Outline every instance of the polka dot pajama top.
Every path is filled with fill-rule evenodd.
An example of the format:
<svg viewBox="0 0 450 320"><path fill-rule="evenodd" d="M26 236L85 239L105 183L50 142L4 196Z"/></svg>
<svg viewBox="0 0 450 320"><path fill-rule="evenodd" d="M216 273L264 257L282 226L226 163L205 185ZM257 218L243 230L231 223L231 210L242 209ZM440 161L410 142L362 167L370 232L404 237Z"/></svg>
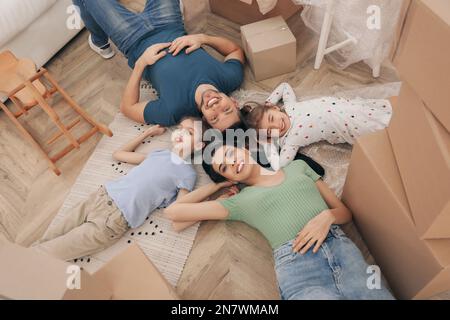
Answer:
<svg viewBox="0 0 450 320"><path fill-rule="evenodd" d="M298 102L291 86L286 83L281 83L269 97L266 101L275 104L282 99L284 104L284 109L290 119L291 126L287 133L279 139L281 148L279 166L272 162L273 157L269 156L273 169L283 167L293 160L299 148L320 141L325 140L332 144L343 143L353 144L358 136L386 128L391 118L392 108L389 100L377 99L364 99L360 98L348 99L333 97L324 97Z"/></svg>

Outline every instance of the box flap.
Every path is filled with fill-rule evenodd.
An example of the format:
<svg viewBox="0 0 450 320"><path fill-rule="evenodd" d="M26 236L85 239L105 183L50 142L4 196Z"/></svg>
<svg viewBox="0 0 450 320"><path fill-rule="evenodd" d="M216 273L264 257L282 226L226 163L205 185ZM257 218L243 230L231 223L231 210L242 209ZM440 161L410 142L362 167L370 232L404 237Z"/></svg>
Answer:
<svg viewBox="0 0 450 320"><path fill-rule="evenodd" d="M450 276L450 267L447 267L447 268L443 270L414 297L415 300L420 299L426 299L439 293L441 293L445 292L449 290Z"/></svg>
<svg viewBox="0 0 450 320"><path fill-rule="evenodd" d="M403 208L402 212L408 213L408 217L414 224L414 221L407 198L404 187L401 181L398 177L399 173L397 164L394 157L389 139L380 139L375 138L375 135L366 135L358 139L358 146L366 155L379 175L385 182L385 184L389 190L395 197L399 205ZM389 99L394 109L397 99L396 97ZM386 131L383 135L387 137ZM372 150L377 150L377 152L372 152ZM385 140L389 141L387 144Z"/></svg>
<svg viewBox="0 0 450 320"><path fill-rule="evenodd" d="M418 233L422 236L437 239L450 237L450 230L448 226L450 222L450 212L446 213L444 209L448 205L450 198L449 190L450 186L450 135L432 114L418 95L407 83L403 82L399 97L398 104L393 104L393 116L388 131L402 179Z"/></svg>
<svg viewBox="0 0 450 320"><path fill-rule="evenodd" d="M450 91L447 86L450 80L450 0L418 0L412 1L402 33L399 46L393 61L396 68L402 80L407 81L418 95L426 104L428 108L445 128L450 132L450 108L447 107L450 100Z"/></svg>
<svg viewBox="0 0 450 320"><path fill-rule="evenodd" d="M95 278L107 284L112 288L114 300L173 300L178 298L174 290L163 276L141 250L137 244L133 244L121 253L115 257L94 274Z"/></svg>
<svg viewBox="0 0 450 320"><path fill-rule="evenodd" d="M446 267L450 267L450 239L434 239L432 240L425 240L426 243L439 262L440 262L442 266Z"/></svg>
<svg viewBox="0 0 450 320"><path fill-rule="evenodd" d="M450 199L446 205L440 213L434 220L432 224L426 231L422 236L422 239L443 239L450 238L449 234L450 228L449 230L450 222ZM450 253L450 246L448 249Z"/></svg>
<svg viewBox="0 0 450 320"><path fill-rule="evenodd" d="M67 283L70 282L70 278L71 274L68 268L70 264L54 258L31 248L26 248L10 243L0 245L0 296L10 299L41 299L48 300L71 299L107 299L111 296L107 288L92 280L91 276L85 272L81 270L80 274L80 283L81 289L68 289Z"/></svg>
<svg viewBox="0 0 450 320"><path fill-rule="evenodd" d="M263 14L261 13L258 1L246 0L209 0L209 5L211 12L225 18L238 24L243 25L255 22L280 15L287 20L295 14L299 12L303 7L302 5L298 5L290 0L284 0L272 1L276 3L270 11ZM268 7L266 11L271 8Z"/></svg>
<svg viewBox="0 0 450 320"><path fill-rule="evenodd" d="M426 6L437 16L450 27L450 1L446 0L421 0L422 3Z"/></svg>

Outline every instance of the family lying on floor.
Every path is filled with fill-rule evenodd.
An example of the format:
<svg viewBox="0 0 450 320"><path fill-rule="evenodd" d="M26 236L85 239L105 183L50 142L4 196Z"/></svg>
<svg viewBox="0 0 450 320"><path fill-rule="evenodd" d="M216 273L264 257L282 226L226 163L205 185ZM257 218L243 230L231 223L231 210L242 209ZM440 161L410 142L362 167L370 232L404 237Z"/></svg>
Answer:
<svg viewBox="0 0 450 320"><path fill-rule="evenodd" d="M109 43L110 38L127 59L133 70L122 99L121 112L131 119L141 123L155 124L113 154L114 159L136 165L125 177L106 183L86 200L73 208L63 221L50 228L34 248L66 260L93 254L113 244L131 228L139 227L155 209L164 208L165 216L172 221L175 230L180 231L200 221L209 220L228 220L243 221L261 232L272 246L278 283L282 299L394 299L387 288L369 289L367 285L367 265L360 251L338 226L351 221L351 213L322 179L323 168L313 160L298 153L300 148L314 142L326 140L331 143L353 143L358 136L386 127L390 119L391 107L387 100L347 99L328 97L298 102L293 89L286 83L280 84L264 103L250 102L241 106L227 94L239 88L243 80L244 54L239 46L228 39L205 35L186 35L178 0L148 0L143 13L132 13L115 0L94 1L74 0L90 33L89 40L90 47L106 59L115 54ZM195 121L202 121L204 127L215 129L221 136L231 129L258 129L259 148L263 150L273 141L279 141L279 152L266 154L265 162L246 143L235 138L207 141ZM154 151L147 155L135 151L144 139L163 134L166 127L178 125L172 136L172 149ZM194 190L196 175L191 159L193 154L203 154L203 168L213 182ZM140 82L142 78L151 82L160 95L157 101L139 101ZM202 44L214 48L226 58L219 62L203 49ZM215 196L223 188L222 195Z"/></svg>

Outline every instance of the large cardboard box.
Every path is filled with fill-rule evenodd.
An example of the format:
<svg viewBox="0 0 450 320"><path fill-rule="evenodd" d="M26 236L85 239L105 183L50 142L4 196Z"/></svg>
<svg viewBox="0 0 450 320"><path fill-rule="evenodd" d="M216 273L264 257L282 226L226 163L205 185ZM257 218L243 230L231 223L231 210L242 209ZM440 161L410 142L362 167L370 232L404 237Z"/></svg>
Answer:
<svg viewBox="0 0 450 320"><path fill-rule="evenodd" d="M424 299L445 291L450 290L450 267L442 262L447 255L450 244L450 239L435 240L433 250L417 235L391 145L386 131L382 130L377 133L360 137L354 147L343 193L343 200L353 213L355 222L364 240L397 298L404 299Z"/></svg>
<svg viewBox="0 0 450 320"><path fill-rule="evenodd" d="M411 3L397 52L394 58L394 63L403 80L406 80L424 101L427 106L446 129L450 131L450 92L449 88L450 82L450 1L444 0L416 0Z"/></svg>
<svg viewBox="0 0 450 320"><path fill-rule="evenodd" d="M104 266L94 274L94 277L109 286L112 290L112 299L117 300L177 300L179 299L174 289L140 249L138 245L134 244L111 260Z"/></svg>
<svg viewBox="0 0 450 320"><path fill-rule="evenodd" d="M249 24L255 22L280 15L286 20L295 14L300 13L302 6L300 5L296 5L290 0L279 0L274 8L264 15L260 12L258 4L256 0L248 0L244 1L240 0L209 0L211 11L216 14L241 25Z"/></svg>
<svg viewBox="0 0 450 320"><path fill-rule="evenodd" d="M296 68L296 39L282 17L279 16L246 25L241 27L241 34L243 47L251 68L254 74L255 80L259 81L279 75L294 71Z"/></svg>
<svg viewBox="0 0 450 320"><path fill-rule="evenodd" d="M404 82L397 103L393 101L393 116L388 129L394 152L413 216L417 231L421 237L428 239L450 238L450 134L434 117L408 83Z"/></svg>
<svg viewBox="0 0 450 320"><path fill-rule="evenodd" d="M105 265L92 276L76 266L56 259L30 248L24 248L14 244L1 244L0 249L0 298L12 299L79 300L106 300L113 299L117 300L140 299L170 300L178 298L172 288L154 266L146 257L137 245L132 245Z"/></svg>
<svg viewBox="0 0 450 320"><path fill-rule="evenodd" d="M0 297L9 299L20 300L24 299L67 300L99 300L108 299L112 296L110 288L103 283L82 270L71 269L70 264L51 257L31 249L22 247L14 244L6 243L0 245ZM69 289L71 285L75 285L80 283L80 289ZM80 277L74 276L75 271Z"/></svg>
<svg viewBox="0 0 450 320"><path fill-rule="evenodd" d="M402 2L398 19L398 22L395 30L394 37L391 50L389 54L389 59L393 60L397 51L399 47L401 36L403 31L407 16L411 3L412 0L397 0Z"/></svg>

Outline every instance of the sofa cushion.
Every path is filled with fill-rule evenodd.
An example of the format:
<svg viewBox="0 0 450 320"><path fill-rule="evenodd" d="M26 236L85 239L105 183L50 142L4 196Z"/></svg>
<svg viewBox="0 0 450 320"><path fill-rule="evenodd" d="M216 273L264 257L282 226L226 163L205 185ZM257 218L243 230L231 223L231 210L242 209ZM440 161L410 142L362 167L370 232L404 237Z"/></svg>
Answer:
<svg viewBox="0 0 450 320"><path fill-rule="evenodd" d="M0 48L15 36L22 31L34 21L43 13L54 4L57 0L1 0L0 3Z"/></svg>

